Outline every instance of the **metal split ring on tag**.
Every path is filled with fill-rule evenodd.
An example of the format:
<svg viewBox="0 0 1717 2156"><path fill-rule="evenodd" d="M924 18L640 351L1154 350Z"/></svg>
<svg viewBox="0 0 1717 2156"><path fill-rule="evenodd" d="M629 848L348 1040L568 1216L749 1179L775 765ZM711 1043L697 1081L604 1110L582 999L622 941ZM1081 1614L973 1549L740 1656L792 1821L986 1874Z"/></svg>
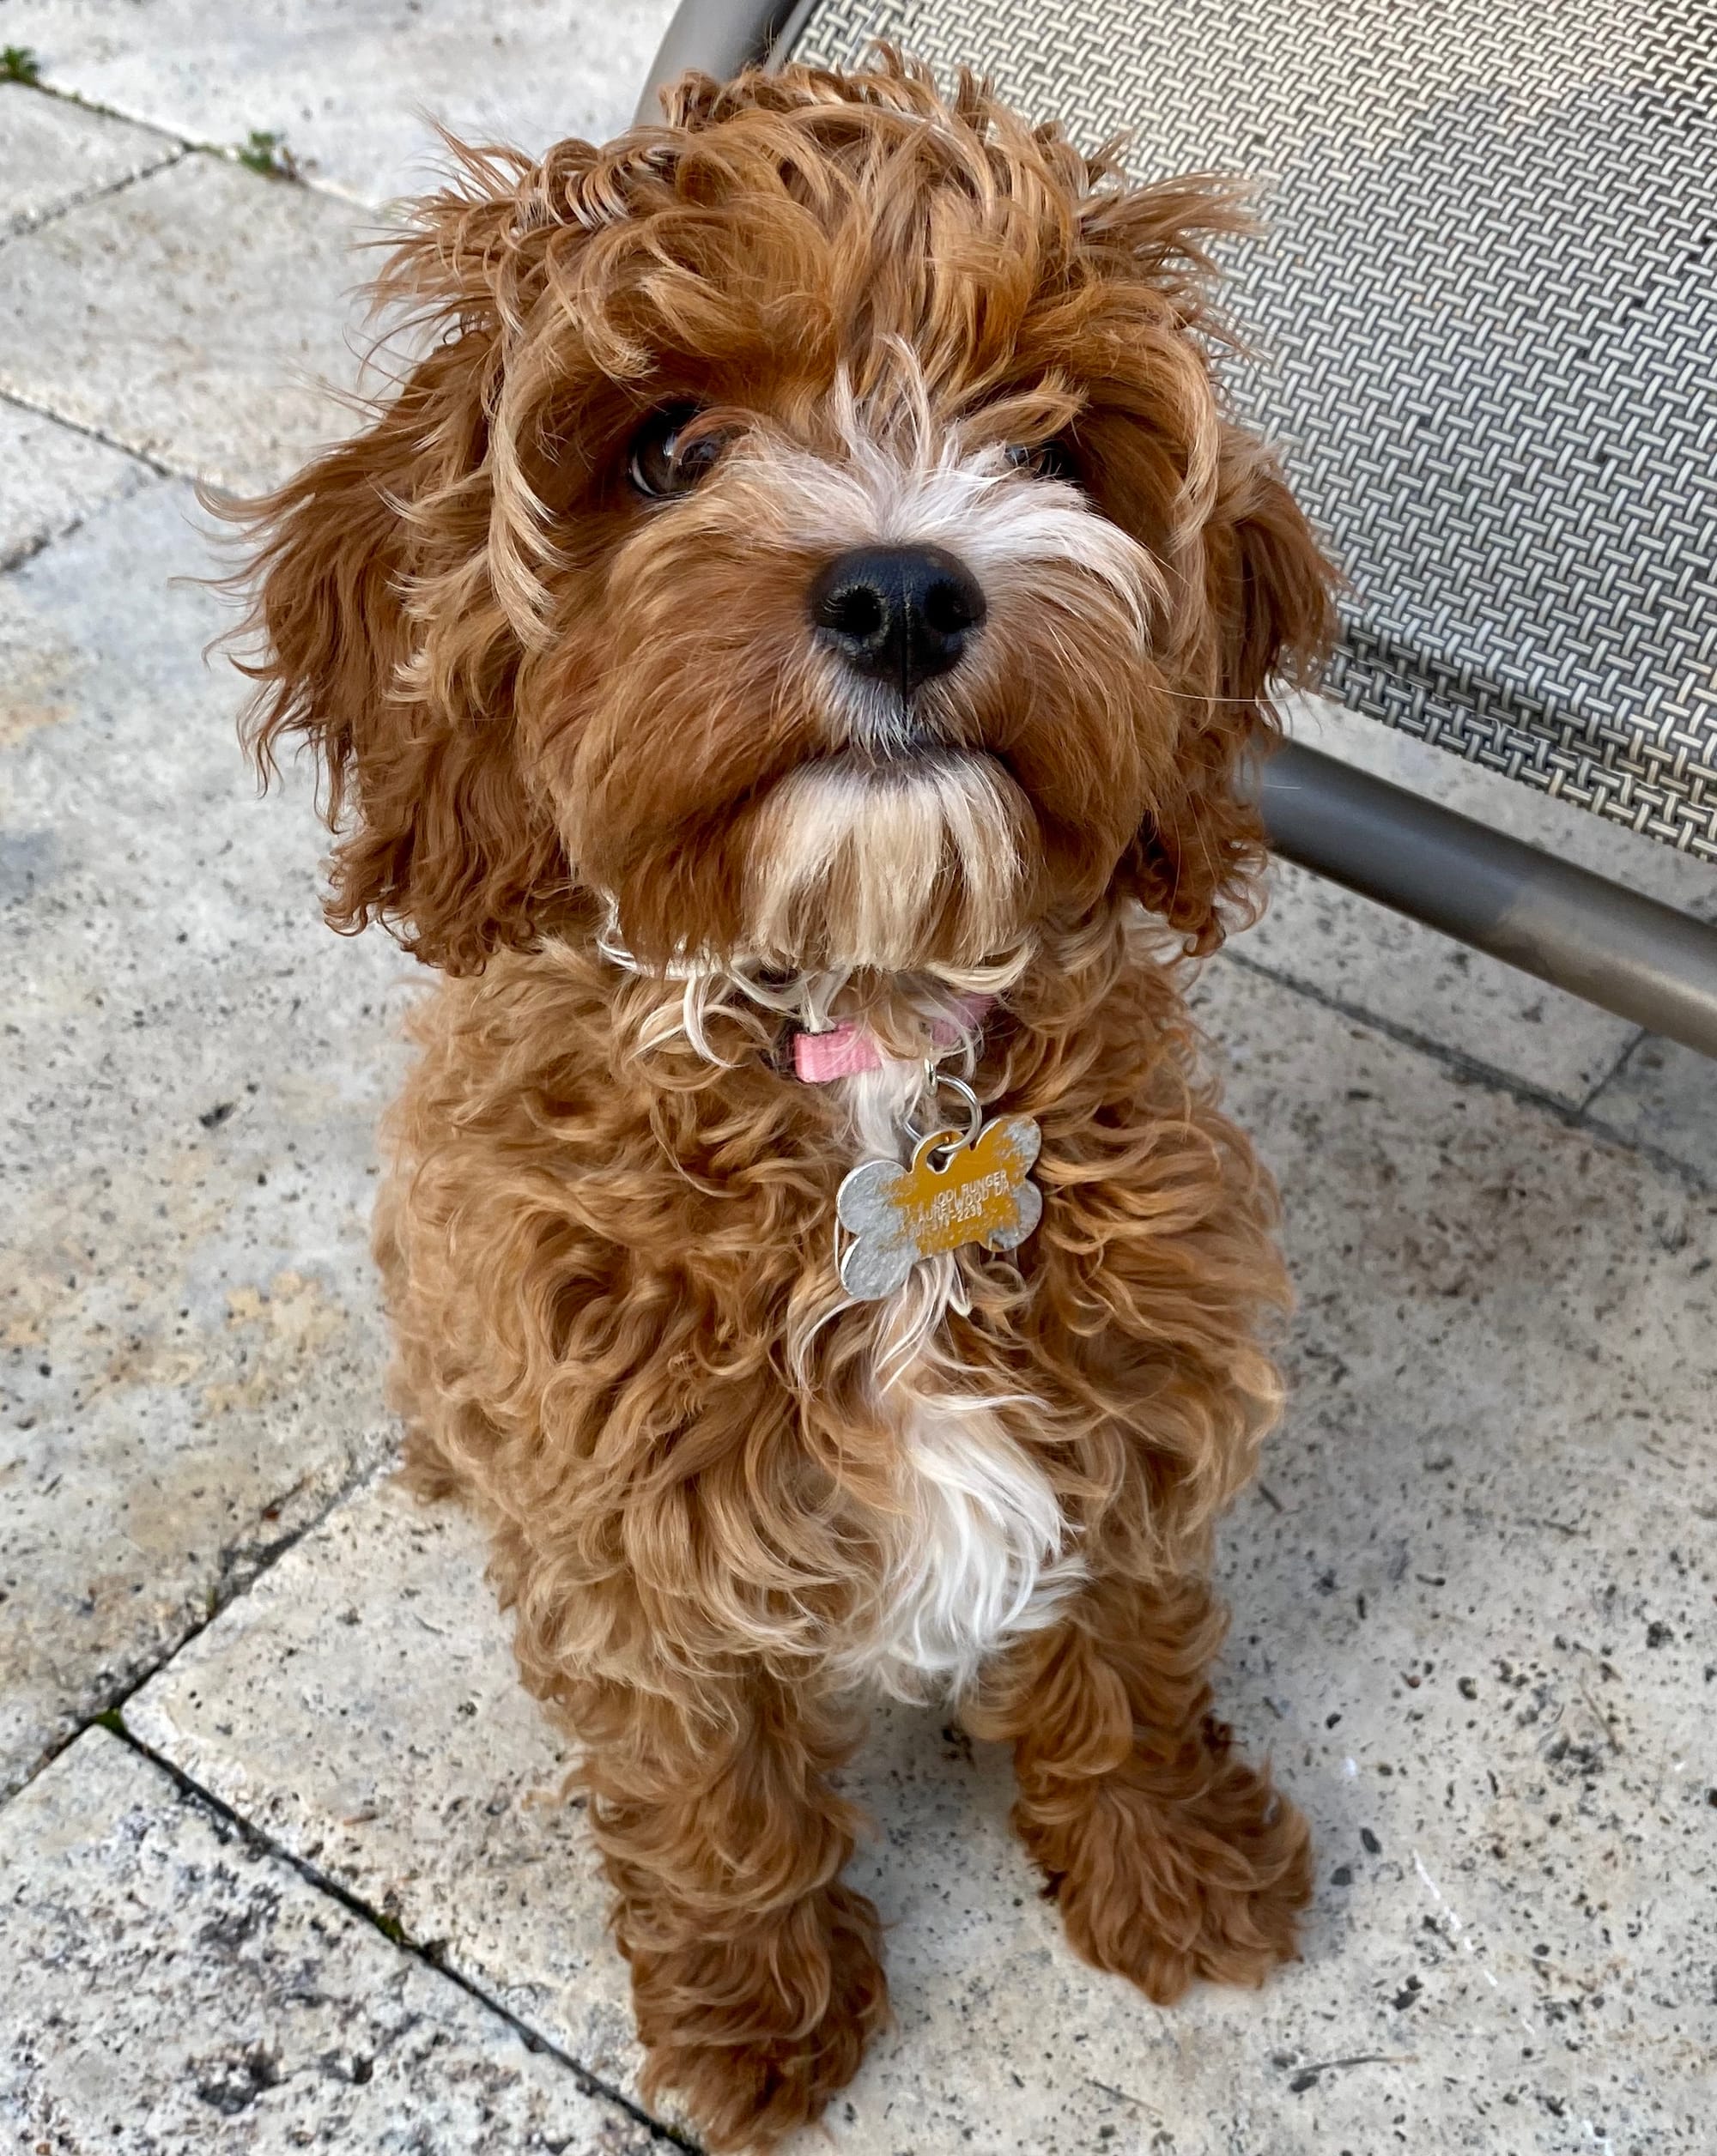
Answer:
<svg viewBox="0 0 1717 2156"><path fill-rule="evenodd" d="M906 1130L914 1147L910 1166L903 1169L897 1161L865 1160L846 1175L837 1195L837 1220L852 1238L839 1261L843 1290L856 1300L881 1299L903 1285L916 1263L974 1242L997 1251L1015 1250L1030 1236L1042 1217L1042 1197L1029 1174L1041 1147L1039 1126L1028 1115L1005 1116L986 1123L977 1094L963 1080L930 1068L930 1083L955 1092L967 1105L967 1130L940 1128L921 1136L908 1123Z"/></svg>

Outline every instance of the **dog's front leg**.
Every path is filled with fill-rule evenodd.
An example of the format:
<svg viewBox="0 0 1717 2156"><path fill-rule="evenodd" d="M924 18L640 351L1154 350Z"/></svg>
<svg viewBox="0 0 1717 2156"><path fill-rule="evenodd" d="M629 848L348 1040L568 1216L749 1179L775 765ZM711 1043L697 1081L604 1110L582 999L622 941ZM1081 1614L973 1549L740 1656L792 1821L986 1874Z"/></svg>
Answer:
<svg viewBox="0 0 1717 2156"><path fill-rule="evenodd" d="M828 1776L857 1741L852 1722L810 1692L762 1675L711 1680L682 1696L612 1692L602 1701L601 1734L583 1769L595 1835L616 1896L614 1931L632 1967L637 2026L648 2053L646 2093L680 2091L713 2149L766 2148L822 2111L830 2095L849 2080L888 2009L874 1906L840 1880L861 1815L832 1790Z"/></svg>
<svg viewBox="0 0 1717 2156"><path fill-rule="evenodd" d="M1310 1897L1311 1862L1306 1822L1260 1770L1231 1749L1228 1729L1212 1718L1209 1669L1225 1630L1223 1614L1200 1576L1150 1584L1113 1576L1095 1578L1067 1608L1059 1625L1024 1643L992 1672L963 1717L974 1735L1013 1741L1019 1791L1013 1824L1054 1892L1071 1945L1096 1966L1130 1977L1159 2004L1173 2002L1197 1978L1255 1984L1295 1952L1296 1916Z"/></svg>

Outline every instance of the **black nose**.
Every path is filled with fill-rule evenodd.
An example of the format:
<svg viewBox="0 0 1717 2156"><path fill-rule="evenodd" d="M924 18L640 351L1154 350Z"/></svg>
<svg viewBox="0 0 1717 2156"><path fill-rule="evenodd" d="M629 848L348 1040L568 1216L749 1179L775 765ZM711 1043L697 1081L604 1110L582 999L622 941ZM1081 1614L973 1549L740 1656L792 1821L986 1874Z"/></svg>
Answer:
<svg viewBox="0 0 1717 2156"><path fill-rule="evenodd" d="M953 667L987 610L977 582L956 556L943 548L927 546L861 548L840 556L820 574L810 590L810 610L816 626L856 672L911 694L923 681Z"/></svg>

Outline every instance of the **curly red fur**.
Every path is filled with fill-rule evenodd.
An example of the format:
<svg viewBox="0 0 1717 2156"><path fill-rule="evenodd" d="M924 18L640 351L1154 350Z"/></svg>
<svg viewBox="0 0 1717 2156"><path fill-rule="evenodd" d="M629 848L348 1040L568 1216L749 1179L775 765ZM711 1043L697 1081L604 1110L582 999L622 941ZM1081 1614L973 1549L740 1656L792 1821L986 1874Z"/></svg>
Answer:
<svg viewBox="0 0 1717 2156"><path fill-rule="evenodd" d="M940 1415L1005 1491L1043 1492L1063 1541L1040 1604L1002 1627L965 1702L974 1728L1016 1743L1021 1835L1053 1882L1078 1950L1167 2000L1198 1975L1253 1982L1288 1953L1308 1881L1303 1826L1211 1719L1208 1671L1222 1629L1206 1584L1212 1523L1251 1471L1278 1392L1260 1330L1285 1298L1265 1178L1198 1069L1179 957L1216 942L1262 852L1239 767L1272 733L1271 679L1317 661L1332 578L1271 457L1222 407L1204 245L1237 221L1230 193L1203 180L1138 189L962 79L950 96L890 56L865 74L688 78L652 125L607 147L462 153L461 184L426 203L382 283L440 333L370 426L259 506L256 750L307 737L329 774L336 926L380 919L452 978L425 1008L378 1228L414 1475L483 1509L525 1681L574 1731L655 2086L680 2088L716 2148L769 2144L822 2108L887 2014L875 1912L839 1878L861 1823L831 1779L859 1737L858 1679L881 1668L923 1493L913 1448ZM982 1100L1039 1122L1043 1221L1016 1257L957 1252L920 1323L841 1298L829 1238L863 1102L792 1077L788 1006L832 997L909 1080L956 989L998 990L970 1064ZM965 548L989 602L981 637L912 707L934 745L907 756L806 627L808 583L846 544L898 524ZM646 502L627 481L628 445L650 411L686 405L712 447L710 475L681 500ZM1038 479L1006 445L1055 438L1077 482Z"/></svg>

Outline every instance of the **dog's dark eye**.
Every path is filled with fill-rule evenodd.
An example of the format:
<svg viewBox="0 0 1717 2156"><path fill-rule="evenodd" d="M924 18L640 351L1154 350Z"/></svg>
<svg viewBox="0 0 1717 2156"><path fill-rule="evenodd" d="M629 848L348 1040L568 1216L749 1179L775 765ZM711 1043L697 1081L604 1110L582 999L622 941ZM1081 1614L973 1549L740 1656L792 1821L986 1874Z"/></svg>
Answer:
<svg viewBox="0 0 1717 2156"><path fill-rule="evenodd" d="M1013 469L1035 476L1077 484L1080 478L1077 463L1069 445L1059 439L1038 445L1010 445L1004 451L1007 461Z"/></svg>
<svg viewBox="0 0 1717 2156"><path fill-rule="evenodd" d="M725 438L716 433L690 433L701 415L697 406L682 404L664 408L646 422L634 439L628 463L628 478L638 492L652 499L667 499L687 493L699 483L718 460L725 445Z"/></svg>

